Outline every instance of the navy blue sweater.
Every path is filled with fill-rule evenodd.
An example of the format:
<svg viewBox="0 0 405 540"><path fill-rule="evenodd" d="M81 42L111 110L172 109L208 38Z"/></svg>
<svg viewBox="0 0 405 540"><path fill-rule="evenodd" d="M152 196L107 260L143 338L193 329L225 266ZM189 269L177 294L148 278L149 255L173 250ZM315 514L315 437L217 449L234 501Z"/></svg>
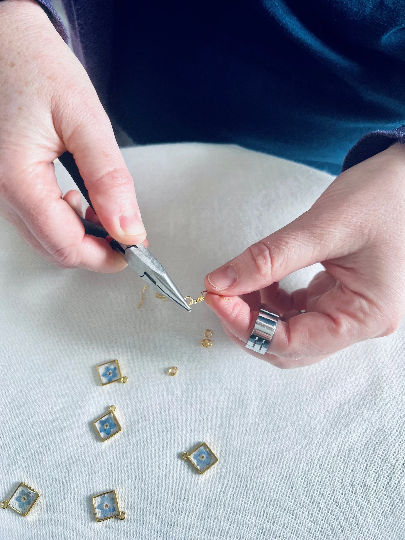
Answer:
<svg viewBox="0 0 405 540"><path fill-rule="evenodd" d="M74 50L86 68L109 114L140 144L188 141L232 143L310 165L335 174L385 149L396 140L405 141L405 130L399 127L405 122L405 0L207 0L203 2L155 0L63 0L70 25ZM39 0L63 36L64 31L54 13L50 0Z"/></svg>

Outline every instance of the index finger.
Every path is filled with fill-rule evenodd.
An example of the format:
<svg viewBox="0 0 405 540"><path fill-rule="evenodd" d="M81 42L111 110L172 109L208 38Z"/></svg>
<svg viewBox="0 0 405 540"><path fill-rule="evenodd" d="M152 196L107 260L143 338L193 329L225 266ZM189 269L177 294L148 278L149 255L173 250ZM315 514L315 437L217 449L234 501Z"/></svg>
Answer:
<svg viewBox="0 0 405 540"><path fill-rule="evenodd" d="M52 257L56 264L63 267L78 267L101 272L116 272L122 270L126 265L123 256L112 250L107 240L86 235L82 224L78 216L69 204L61 198L61 193L56 181L53 164L41 163L13 176L13 191L7 195L8 202L35 238Z"/></svg>

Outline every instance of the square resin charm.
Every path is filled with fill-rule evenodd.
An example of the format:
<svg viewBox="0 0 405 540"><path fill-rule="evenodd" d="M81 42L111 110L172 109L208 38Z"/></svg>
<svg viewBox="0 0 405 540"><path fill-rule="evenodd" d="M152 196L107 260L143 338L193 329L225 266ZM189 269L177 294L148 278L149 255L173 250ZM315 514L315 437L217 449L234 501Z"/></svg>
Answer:
<svg viewBox="0 0 405 540"><path fill-rule="evenodd" d="M106 385L115 382L119 382L123 383L127 382L128 378L122 375L118 361L119 360L114 360L107 362L97 366L97 370L102 385Z"/></svg>
<svg viewBox="0 0 405 540"><path fill-rule="evenodd" d="M38 499L40 495L35 490L23 483L20 483L8 501L2 501L2 507L5 508L9 507L21 515L26 516L31 510L34 505Z"/></svg>
<svg viewBox="0 0 405 540"><path fill-rule="evenodd" d="M186 452L182 454L183 459L190 461L197 471L201 474L205 472L216 463L218 459L206 443L202 443L202 444L190 452Z"/></svg>
<svg viewBox="0 0 405 540"><path fill-rule="evenodd" d="M111 406L106 414L105 414L95 421L93 423L94 427L102 441L105 441L112 437L121 431L122 429L114 413L116 409L116 406Z"/></svg>
<svg viewBox="0 0 405 540"><path fill-rule="evenodd" d="M94 496L92 500L95 516L97 522L104 521L112 518L125 519L125 513L120 510L116 492L114 490L107 492Z"/></svg>

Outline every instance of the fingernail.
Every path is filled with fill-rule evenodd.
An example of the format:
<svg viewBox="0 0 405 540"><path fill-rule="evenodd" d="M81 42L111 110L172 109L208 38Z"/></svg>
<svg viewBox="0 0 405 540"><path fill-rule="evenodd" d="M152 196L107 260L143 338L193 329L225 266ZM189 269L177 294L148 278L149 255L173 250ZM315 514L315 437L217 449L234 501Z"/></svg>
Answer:
<svg viewBox="0 0 405 540"><path fill-rule="evenodd" d="M139 213L136 213L130 216L124 216L126 215L120 216L119 220L120 226L124 234L131 235L140 235L145 233L145 229L140 217Z"/></svg>
<svg viewBox="0 0 405 540"><path fill-rule="evenodd" d="M237 275L233 265L229 265L224 268L221 268L209 274L207 278L209 282L215 289L219 290L223 290L230 287L237 279Z"/></svg>

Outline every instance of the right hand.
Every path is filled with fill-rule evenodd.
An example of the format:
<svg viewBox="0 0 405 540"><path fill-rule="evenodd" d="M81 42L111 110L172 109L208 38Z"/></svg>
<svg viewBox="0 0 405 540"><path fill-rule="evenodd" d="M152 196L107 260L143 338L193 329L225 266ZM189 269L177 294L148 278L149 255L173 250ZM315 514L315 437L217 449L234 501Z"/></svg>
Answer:
<svg viewBox="0 0 405 540"><path fill-rule="evenodd" d="M5 0L0 3L0 214L15 226L23 238L35 249L58 266L67 267L79 267L102 272L116 272L127 266L121 255L113 251L106 240L87 235L74 209L80 212L79 192L71 191L62 199L55 175L53 161L66 150L72 153L88 190L95 211L101 223L111 236L122 243L131 245L145 241L146 234L140 215L132 179L116 142L110 122L83 67L56 31L41 7L32 0Z"/></svg>
<svg viewBox="0 0 405 540"><path fill-rule="evenodd" d="M397 329L405 315L405 144L397 143L341 173L309 209L289 224L249 247L241 254L206 276L205 285L207 292L205 301L219 317L227 336L246 353L268 361L277 367L290 368L309 365L356 343L370 339L389 335ZM261 307L282 316L268 351L263 355L245 348ZM313 277L308 286L288 293L278 287L278 282L293 272L320 262L325 269ZM267 209L263 198L262 219L270 212L272 200L268 198Z"/></svg>

